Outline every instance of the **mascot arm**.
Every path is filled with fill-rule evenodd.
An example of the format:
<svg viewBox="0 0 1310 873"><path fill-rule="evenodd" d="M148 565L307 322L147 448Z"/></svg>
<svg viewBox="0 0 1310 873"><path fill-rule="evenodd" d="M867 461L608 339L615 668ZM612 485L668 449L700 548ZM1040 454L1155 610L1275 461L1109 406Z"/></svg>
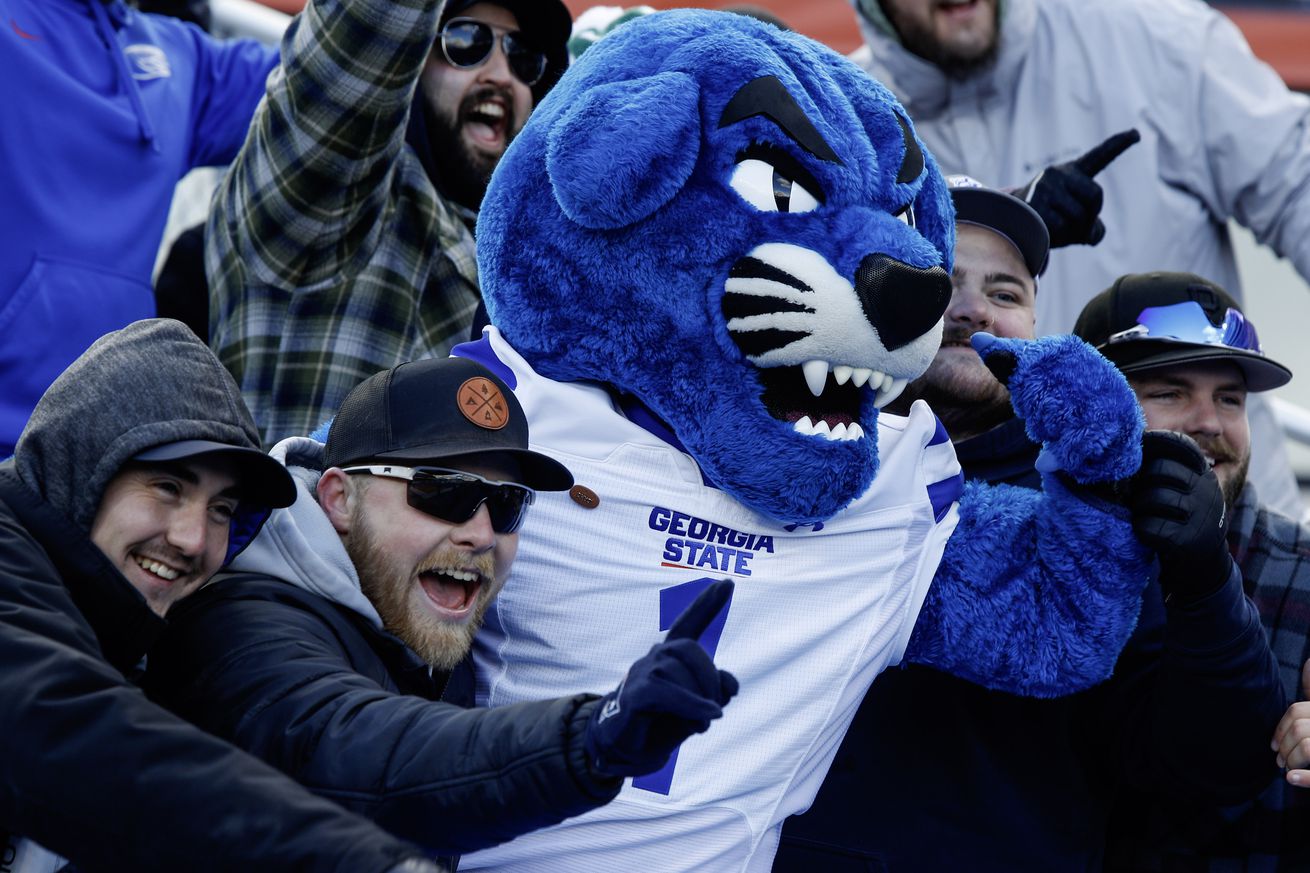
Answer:
<svg viewBox="0 0 1310 873"><path fill-rule="evenodd" d="M1029 435L1042 443L1043 491L969 482L959 504L960 521L948 544L910 641L905 659L940 669L991 688L1042 697L1063 695L1092 685L1110 676L1119 652L1135 625L1143 588L1151 573L1151 554L1136 541L1127 507L1099 495L1114 493L1114 484L1130 477L1140 465L1143 419L1135 397L1123 376L1094 349L1074 337L1056 336L1030 342L982 337L975 345L994 372L1008 383L1016 413L1025 420Z"/></svg>
<svg viewBox="0 0 1310 873"><path fill-rule="evenodd" d="M317 283L332 282L364 265L377 244L391 184L405 142L406 122L416 83L436 34L440 0L312 0L292 22L282 43L282 61L269 78L268 91L253 120L247 140L216 194L209 230L224 256L244 263L258 283L303 290Z"/></svg>

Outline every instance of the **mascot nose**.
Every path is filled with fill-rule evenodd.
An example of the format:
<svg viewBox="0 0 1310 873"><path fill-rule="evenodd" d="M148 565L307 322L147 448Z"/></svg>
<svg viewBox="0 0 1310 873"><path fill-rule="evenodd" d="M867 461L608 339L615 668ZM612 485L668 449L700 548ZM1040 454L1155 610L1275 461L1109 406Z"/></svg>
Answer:
<svg viewBox="0 0 1310 873"><path fill-rule="evenodd" d="M856 272L854 288L866 317L876 330L886 349L891 351L906 345L924 334L943 316L951 297L951 279L941 267L921 269L880 254L865 256Z"/></svg>

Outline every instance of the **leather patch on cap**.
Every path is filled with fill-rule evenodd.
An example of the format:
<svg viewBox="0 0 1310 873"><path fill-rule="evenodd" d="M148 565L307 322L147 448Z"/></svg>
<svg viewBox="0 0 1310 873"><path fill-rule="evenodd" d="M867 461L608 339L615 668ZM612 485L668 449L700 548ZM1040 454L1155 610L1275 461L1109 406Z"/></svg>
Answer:
<svg viewBox="0 0 1310 873"><path fill-rule="evenodd" d="M509 419L509 410L506 400L498 386L486 378L481 376L468 379L459 388L457 394L458 407L463 416L477 426L491 430L499 430L507 424Z"/></svg>
<svg viewBox="0 0 1310 873"><path fill-rule="evenodd" d="M570 497L578 504L587 509L594 509L600 504L600 497L591 489L581 485L574 485L569 492Z"/></svg>

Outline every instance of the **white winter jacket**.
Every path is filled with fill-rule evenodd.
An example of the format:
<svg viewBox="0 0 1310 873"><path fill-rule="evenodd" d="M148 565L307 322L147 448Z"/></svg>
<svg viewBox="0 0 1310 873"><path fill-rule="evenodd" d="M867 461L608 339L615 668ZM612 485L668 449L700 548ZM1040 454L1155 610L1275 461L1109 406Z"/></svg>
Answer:
<svg viewBox="0 0 1310 873"><path fill-rule="evenodd" d="M1193 272L1217 282L1241 301L1242 293L1227 222L1235 218L1310 280L1310 97L1289 91L1275 72L1252 54L1239 30L1224 16L1198 0L1003 0L999 51L994 64L964 80L955 80L902 47L874 0L853 0L866 43L851 58L891 89L904 104L918 132L946 173L964 173L998 187L1020 186L1049 165L1074 159L1112 134L1135 126L1143 137L1096 177L1106 193L1102 215L1108 233L1099 245L1065 247L1054 253L1038 294L1037 333L1069 332L1086 302L1124 273L1169 270ZM1301 515L1296 486L1279 429L1268 407L1253 396L1250 408L1253 442L1251 477L1268 504L1293 517Z"/></svg>
<svg viewBox="0 0 1310 873"><path fill-rule="evenodd" d="M1143 138L1096 177L1105 191L1106 238L1096 247L1074 246L1059 250L1042 280L1038 303L1038 333L1069 331L1085 302L1124 273L1159 269L1191 271L1216 281L1240 299L1241 291L1226 222L1233 217L1310 278L1310 99L1288 90L1274 71L1253 56L1239 30L1225 17L1198 0L1003 0L999 54L994 65L964 81L948 79L939 69L905 50L884 22L857 15L867 44L852 57L903 101L920 135L946 173L965 173L994 186L1020 186L1049 164L1071 160L1114 133L1136 126ZM874 7L876 0L857 0L857 6Z"/></svg>

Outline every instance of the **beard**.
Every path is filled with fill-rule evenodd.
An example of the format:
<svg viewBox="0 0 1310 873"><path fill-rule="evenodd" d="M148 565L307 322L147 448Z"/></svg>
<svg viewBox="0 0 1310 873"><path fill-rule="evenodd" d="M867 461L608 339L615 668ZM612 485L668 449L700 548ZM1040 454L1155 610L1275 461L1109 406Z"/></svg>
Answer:
<svg viewBox="0 0 1310 873"><path fill-rule="evenodd" d="M487 610L502 585L495 575L494 555L489 551L472 557L466 551L437 547L414 567L404 568L380 542L359 506L352 513L350 536L344 540L346 550L356 569L363 592L376 609L386 630L396 636L431 666L440 670L450 670L466 657ZM482 579L472 614L464 621L444 620L424 602L428 598L418 578L427 570L452 566L475 567Z"/></svg>
<svg viewBox="0 0 1310 873"><path fill-rule="evenodd" d="M506 149L520 128L523 121L515 117L512 94L502 89L483 88L466 95L453 115L428 102L430 124L428 133L435 163L441 168L441 185L453 200L470 209L477 210L480 206L493 172L504 154L504 150L494 154L474 147L462 134L464 126L473 115L473 108L489 97L502 97L506 115L503 121Z"/></svg>
<svg viewBox="0 0 1310 873"><path fill-rule="evenodd" d="M893 16L890 12L886 12L905 49L939 68L949 77L955 79L965 79L993 63L999 51L1000 34L999 3L996 8L994 29L991 40L980 49L966 49L941 41L933 31L932 26L904 16Z"/></svg>
<svg viewBox="0 0 1310 873"><path fill-rule="evenodd" d="M1239 455L1222 437L1196 440L1203 452L1217 462L1229 462L1233 467L1219 482L1226 506L1229 511L1233 509L1247 480L1249 470L1250 456L1249 450Z"/></svg>
<svg viewBox="0 0 1310 873"><path fill-rule="evenodd" d="M993 375L970 348L962 352L944 350L948 344L961 343L967 345L972 331L948 330L943 335L943 350L939 351L923 375L909 384L894 411L906 411L914 399L924 399L939 418L953 440L961 440L984 432L1013 416L1009 392Z"/></svg>

